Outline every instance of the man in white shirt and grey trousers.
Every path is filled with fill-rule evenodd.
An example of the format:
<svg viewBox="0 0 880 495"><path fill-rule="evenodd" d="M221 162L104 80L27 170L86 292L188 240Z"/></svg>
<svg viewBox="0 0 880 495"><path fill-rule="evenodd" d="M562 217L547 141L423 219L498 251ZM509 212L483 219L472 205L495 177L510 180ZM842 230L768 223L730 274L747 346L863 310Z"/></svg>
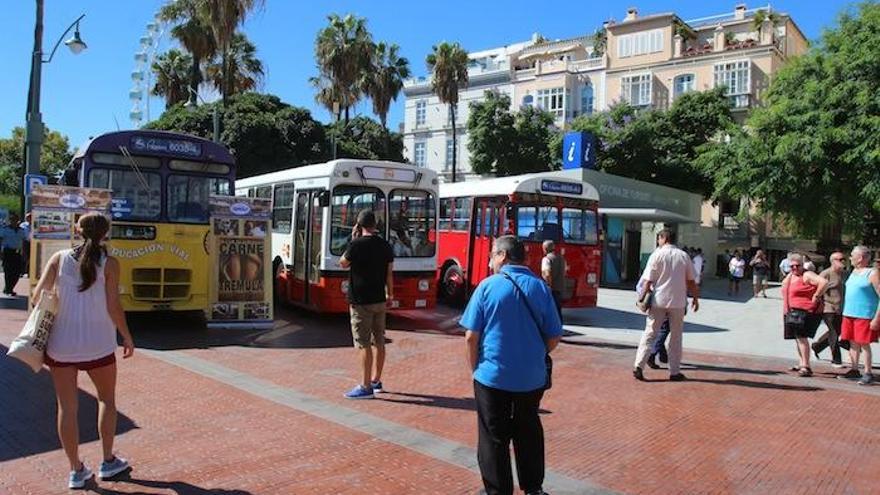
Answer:
<svg viewBox="0 0 880 495"><path fill-rule="evenodd" d="M650 256L645 271L645 290L653 290L653 300L646 318L646 328L641 339L634 364L633 375L638 380L644 380L643 369L649 356L649 348L654 341L657 333L665 320L669 319L670 329L670 337L668 350L670 381L683 381L686 377L679 372L682 352L682 336L685 312L687 305L687 294L689 289L692 296L692 309L696 312L699 308L699 288L695 281L694 267L688 254L674 245L674 235L670 230L664 229L657 234L658 247Z"/></svg>

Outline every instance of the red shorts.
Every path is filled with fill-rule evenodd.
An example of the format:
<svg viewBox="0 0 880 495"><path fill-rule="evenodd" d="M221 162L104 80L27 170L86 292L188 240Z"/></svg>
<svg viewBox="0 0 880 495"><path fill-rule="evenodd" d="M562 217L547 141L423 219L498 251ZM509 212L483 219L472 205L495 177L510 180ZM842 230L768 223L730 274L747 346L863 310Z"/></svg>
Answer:
<svg viewBox="0 0 880 495"><path fill-rule="evenodd" d="M880 338L880 332L870 330L871 319L866 319L843 316L842 321L840 339L850 341L857 344L864 345L874 342L878 342L878 338Z"/></svg>
<svg viewBox="0 0 880 495"><path fill-rule="evenodd" d="M47 366L51 368L74 367L78 370L82 371L86 371L99 368L113 364L116 362L115 352L95 360L80 362L59 362L52 359L47 355L49 354L44 355L44 361Z"/></svg>

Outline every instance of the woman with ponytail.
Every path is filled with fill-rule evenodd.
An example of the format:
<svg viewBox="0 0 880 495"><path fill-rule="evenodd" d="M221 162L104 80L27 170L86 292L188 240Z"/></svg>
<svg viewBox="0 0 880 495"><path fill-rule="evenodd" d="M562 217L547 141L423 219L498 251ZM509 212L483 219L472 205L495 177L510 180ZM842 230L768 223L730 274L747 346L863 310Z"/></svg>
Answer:
<svg viewBox="0 0 880 495"><path fill-rule="evenodd" d="M123 358L130 358L134 352L134 346L119 299L118 289L120 269L118 261L107 255L103 242L111 225L105 216L90 212L79 219L78 230L84 242L76 248L59 252L51 257L35 290L34 305L45 291L56 291L59 303L55 321L47 346L45 362L50 369L57 397L59 438L70 463L69 488L82 488L94 475L81 460L78 453L79 439L77 414L78 398L77 372L85 370L96 387L99 405L98 429L102 443L103 455L99 476L103 479L112 477L130 468L127 461L114 455L113 448L117 419L115 402L117 330L123 339Z"/></svg>

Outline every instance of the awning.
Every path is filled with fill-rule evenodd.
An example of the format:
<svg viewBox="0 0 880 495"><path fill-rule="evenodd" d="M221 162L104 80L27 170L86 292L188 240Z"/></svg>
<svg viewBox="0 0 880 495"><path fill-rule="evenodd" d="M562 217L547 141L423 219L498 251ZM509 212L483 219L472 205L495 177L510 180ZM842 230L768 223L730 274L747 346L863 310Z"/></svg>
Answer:
<svg viewBox="0 0 880 495"><path fill-rule="evenodd" d="M688 217L671 211L653 208L600 208L598 210L600 214L615 217L635 220L648 221L674 223L700 223L700 220Z"/></svg>
<svg viewBox="0 0 880 495"><path fill-rule="evenodd" d="M518 60L525 60L530 58L560 54L571 51L577 48L579 44L573 43L554 47L550 46L544 49L541 49L540 45L531 48L530 50L518 57Z"/></svg>

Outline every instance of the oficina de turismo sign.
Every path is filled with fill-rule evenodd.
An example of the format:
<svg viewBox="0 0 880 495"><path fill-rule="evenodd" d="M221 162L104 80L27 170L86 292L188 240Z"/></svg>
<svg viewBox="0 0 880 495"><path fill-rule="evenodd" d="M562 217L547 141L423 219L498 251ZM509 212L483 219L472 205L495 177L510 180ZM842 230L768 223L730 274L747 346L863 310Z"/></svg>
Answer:
<svg viewBox="0 0 880 495"><path fill-rule="evenodd" d="M541 192L558 193L576 195L582 195L583 191L583 184L577 183L546 180L541 180Z"/></svg>

